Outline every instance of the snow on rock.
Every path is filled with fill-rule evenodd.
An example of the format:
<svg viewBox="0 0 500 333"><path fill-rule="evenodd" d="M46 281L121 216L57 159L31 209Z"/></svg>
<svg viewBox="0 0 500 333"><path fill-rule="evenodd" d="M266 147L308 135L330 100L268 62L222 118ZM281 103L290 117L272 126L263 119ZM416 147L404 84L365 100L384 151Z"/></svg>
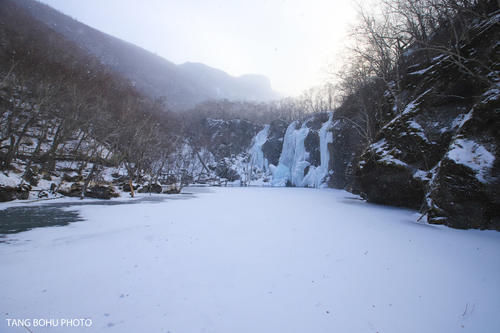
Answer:
<svg viewBox="0 0 500 333"><path fill-rule="evenodd" d="M387 129L389 129L394 126L397 122L401 120L402 117L408 117L418 112L419 108L419 106L422 102L425 96L431 92L432 88L427 90L418 96L413 100L407 104L403 111L398 115L395 117L382 128L382 130ZM394 109L392 110L398 110L396 109L398 108Z"/></svg>
<svg viewBox="0 0 500 333"><path fill-rule="evenodd" d="M408 121L407 122L408 128L412 130L411 132L421 138L424 142L429 143L430 143L427 137L423 128L419 123L414 120L410 120Z"/></svg>
<svg viewBox="0 0 500 333"><path fill-rule="evenodd" d="M451 125L451 128L454 129L458 129L462 128L464 124L472 118L473 112L474 111L473 109L466 114L462 114L456 117L453 121Z"/></svg>
<svg viewBox="0 0 500 333"><path fill-rule="evenodd" d="M482 95L483 99L481 101L482 104L487 104L494 101L498 100L500 97L500 88L496 87L492 88L487 91Z"/></svg>
<svg viewBox="0 0 500 333"><path fill-rule="evenodd" d="M416 179L418 179L424 182L428 182L431 181L432 177L432 175L431 171L417 170L413 173L413 177Z"/></svg>
<svg viewBox="0 0 500 333"><path fill-rule="evenodd" d="M432 65L428 67L417 71L408 73L408 75L422 75L426 73L435 67L433 66L435 65Z"/></svg>
<svg viewBox="0 0 500 333"><path fill-rule="evenodd" d="M409 103L406 107L403 112L403 114L411 114L417 111L420 104L424 96L428 94L433 89L428 89L420 95L414 100Z"/></svg>
<svg viewBox="0 0 500 333"><path fill-rule="evenodd" d="M0 173L0 186L11 187L13 188L16 187L22 183L22 175L11 172L7 175L5 173L1 172Z"/></svg>
<svg viewBox="0 0 500 333"><path fill-rule="evenodd" d="M408 165L404 162L397 158L392 154L401 152L396 148L391 148L389 144L385 138L370 145L369 150L373 151L377 156L378 161L383 163L383 164L395 166L407 167ZM359 166L362 169L365 163Z"/></svg>
<svg viewBox="0 0 500 333"><path fill-rule="evenodd" d="M478 180L484 183L486 182L485 175L487 177L496 157L483 146L471 140L465 139L457 139L452 143L446 157L458 164L464 165L474 171Z"/></svg>

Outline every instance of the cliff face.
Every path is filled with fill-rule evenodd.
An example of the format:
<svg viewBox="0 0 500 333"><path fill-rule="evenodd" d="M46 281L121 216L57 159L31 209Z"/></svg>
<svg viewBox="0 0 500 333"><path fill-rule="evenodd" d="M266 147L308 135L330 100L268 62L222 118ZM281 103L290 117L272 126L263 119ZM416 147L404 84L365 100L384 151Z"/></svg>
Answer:
<svg viewBox="0 0 500 333"><path fill-rule="evenodd" d="M499 198L500 178L498 157L500 144L500 89L499 73L500 31L499 26L500 14L495 13L487 20L474 24L470 31L470 40L462 45L460 52L472 57L478 65L474 68L477 78L464 72L450 54L435 54L431 57L415 57L401 81L402 90L391 102L395 111L393 119L383 126L377 135L374 142L364 150L355 169L354 186L367 200L377 203L404 206L419 209L425 214L429 223L444 224L459 228L483 228L500 230L500 202ZM399 111L395 106L396 100L400 106Z"/></svg>
<svg viewBox="0 0 500 333"><path fill-rule="evenodd" d="M198 140L198 147L209 152L211 156L208 160L217 177L221 177L231 181L238 181L244 185L254 184L276 186L326 187L331 175L331 159L329 147L333 141L331 129L333 124L332 119L333 113L319 113L302 120L298 120L288 124L279 120L263 126L258 126L247 121L239 120L222 120L208 119L203 121L202 132L202 138Z"/></svg>

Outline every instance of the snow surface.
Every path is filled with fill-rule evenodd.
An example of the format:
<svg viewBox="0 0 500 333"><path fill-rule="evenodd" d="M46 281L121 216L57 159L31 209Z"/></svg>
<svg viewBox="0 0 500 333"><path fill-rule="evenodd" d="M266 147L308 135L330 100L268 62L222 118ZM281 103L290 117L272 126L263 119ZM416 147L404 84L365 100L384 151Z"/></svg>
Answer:
<svg viewBox="0 0 500 333"><path fill-rule="evenodd" d="M159 203L139 203L132 205L76 207L87 220L62 227L42 228L9 236L8 243L0 243L0 260L2 267L0 278L0 332L25 332L22 328L8 329L5 318L90 318L94 322L92 328L32 328L33 332L213 332L221 333L332 332L438 333L445 332L500 332L500 258L500 233L494 231L458 230L416 223L418 215L413 211L368 204L345 191L325 189L283 188L215 188L188 200L169 200Z"/></svg>
<svg viewBox="0 0 500 333"><path fill-rule="evenodd" d="M13 172L10 172L7 176L4 172L0 172L0 186L10 187L14 188L21 184L22 182L22 174L17 174Z"/></svg>
<svg viewBox="0 0 500 333"><path fill-rule="evenodd" d="M447 154L448 158L458 164L464 165L473 170L478 180L484 183L487 182L485 178L489 173L491 168L492 168L496 157L483 146L471 140L465 139L456 139L452 144Z"/></svg>

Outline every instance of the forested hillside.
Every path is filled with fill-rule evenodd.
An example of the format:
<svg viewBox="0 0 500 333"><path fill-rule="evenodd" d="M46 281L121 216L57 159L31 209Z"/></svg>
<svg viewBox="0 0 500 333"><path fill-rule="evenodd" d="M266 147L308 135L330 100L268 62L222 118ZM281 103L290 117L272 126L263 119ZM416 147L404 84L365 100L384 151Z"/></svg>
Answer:
<svg viewBox="0 0 500 333"><path fill-rule="evenodd" d="M181 65L177 65L159 56L127 42L103 33L77 21L39 2L31 0L3 0L2 2L9 1L34 18L97 58L101 63L130 81L141 93L154 99L163 98L167 107L173 110L184 110L204 101L217 99L267 101L278 98L278 94L273 91L268 78L258 75L245 75L238 77L234 77L222 71L200 63L185 63Z"/></svg>
<svg viewBox="0 0 500 333"><path fill-rule="evenodd" d="M132 178L138 170L152 169L155 162L171 150L173 138L174 119L161 104L143 96L128 81L105 66L97 59L46 26L38 22L10 1L3 1L0 7L1 27L0 73L2 78L0 90L1 114L1 168L11 179L8 183L13 185L2 191L3 200L14 197L27 198L28 190L42 181L49 182L39 190L50 188L53 178L60 180L64 178L62 170L77 173L73 176L83 182L72 191L80 191L82 196L88 191L91 196L92 189L87 188L90 182L98 176L104 166L125 165Z"/></svg>

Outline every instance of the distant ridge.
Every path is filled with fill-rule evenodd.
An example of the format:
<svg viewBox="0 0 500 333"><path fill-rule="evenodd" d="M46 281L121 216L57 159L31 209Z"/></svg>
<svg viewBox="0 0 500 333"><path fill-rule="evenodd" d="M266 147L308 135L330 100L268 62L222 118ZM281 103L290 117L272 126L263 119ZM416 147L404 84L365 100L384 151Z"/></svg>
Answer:
<svg viewBox="0 0 500 333"><path fill-rule="evenodd" d="M167 106L174 110L183 110L191 108L202 101L217 99L266 101L278 98L278 94L272 90L269 79L265 76L250 74L237 77L232 76L221 70L210 67L204 64L188 62L180 65L175 64L142 48L99 31L55 10L49 6L34 0L4 0L13 2L17 5L23 7L37 20L43 23L97 57L101 62L131 81L136 88L143 93L153 98L165 98Z"/></svg>

